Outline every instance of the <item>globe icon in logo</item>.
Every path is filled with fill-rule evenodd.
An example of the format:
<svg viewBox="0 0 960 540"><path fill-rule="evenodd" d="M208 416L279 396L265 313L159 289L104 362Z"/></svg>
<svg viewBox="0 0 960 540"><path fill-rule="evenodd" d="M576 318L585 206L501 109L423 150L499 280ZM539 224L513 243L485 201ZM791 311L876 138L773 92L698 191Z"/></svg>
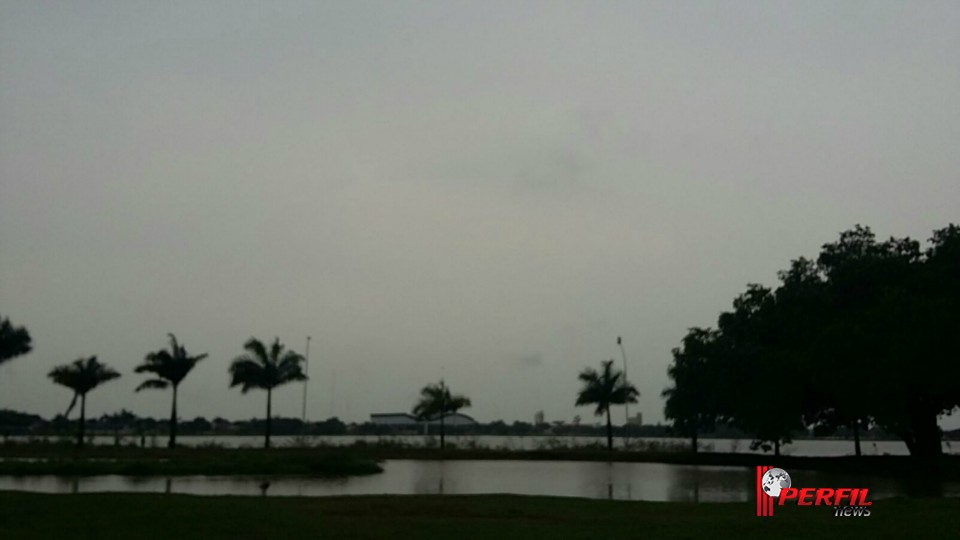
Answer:
<svg viewBox="0 0 960 540"><path fill-rule="evenodd" d="M776 497L780 495L781 489L791 487L791 479L789 475L785 470L778 468L772 468L764 473L761 479L761 485L764 492L769 496Z"/></svg>

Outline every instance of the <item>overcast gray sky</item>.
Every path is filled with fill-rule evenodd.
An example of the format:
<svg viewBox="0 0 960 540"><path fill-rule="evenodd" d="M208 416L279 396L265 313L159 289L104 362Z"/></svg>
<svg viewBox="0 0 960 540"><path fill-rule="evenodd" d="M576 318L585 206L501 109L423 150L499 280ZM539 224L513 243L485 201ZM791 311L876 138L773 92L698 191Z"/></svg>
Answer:
<svg viewBox="0 0 960 540"><path fill-rule="evenodd" d="M90 414L128 409L140 414L167 415L168 393L135 393L134 367L173 331L191 351L211 354L185 382L180 395L181 416L261 417L266 397L228 389L227 367L247 337L279 338L299 351L312 335L310 417L363 421L371 412L409 411L422 384L441 378L473 399L476 419L530 420L542 408L548 420L592 419L592 410L574 408L578 370L620 355L615 338L622 334L645 421L660 421L670 352L690 326L711 324L749 282L775 283L777 270L860 222L881 234L923 238L960 216L960 2L337 2L28 2L1 0L0 5L0 313L30 328L36 351L0 367L0 406L49 415L65 410L71 395L45 378L51 367L93 353L125 374L90 395ZM276 394L274 413L299 416L301 388L290 385Z"/></svg>

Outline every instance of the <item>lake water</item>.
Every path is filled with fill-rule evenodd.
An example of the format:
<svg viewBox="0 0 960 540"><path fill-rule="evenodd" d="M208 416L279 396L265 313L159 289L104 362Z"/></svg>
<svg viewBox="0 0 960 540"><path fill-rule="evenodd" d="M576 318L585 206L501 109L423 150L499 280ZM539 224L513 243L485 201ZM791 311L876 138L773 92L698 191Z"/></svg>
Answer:
<svg viewBox="0 0 960 540"><path fill-rule="evenodd" d="M531 450L570 447L599 446L605 448L606 439L601 437L539 436L454 436L447 436L447 441L459 447L517 450ZM306 444L313 445L346 446L361 442L368 444L379 444L390 443L417 446L429 444L438 444L438 438L421 436L365 436L344 435L340 436L316 436L301 438L275 436L272 441L275 446L290 446ZM848 440L819 439L815 440L801 440L782 446L781 451L782 455L805 456L838 456L854 454L854 443ZM231 448L250 447L259 447L263 445L263 436L178 436L177 443L186 446L214 445ZM764 454L762 450L750 451L750 439L701 439L700 446L702 451L726 453L734 452ZM691 443L688 439L670 438L631 438L631 444L642 448L686 451ZM862 451L864 455L908 455L907 446L901 441L862 441ZM146 446L165 447L167 440L165 435L146 436ZM944 441L943 446L944 452L960 454L960 441ZM112 445L116 442L113 436L97 436L92 438L92 443L100 445ZM139 437L120 437L121 444L140 444ZM16 436L8 439L15 441L24 442L32 438ZM614 440L616 446L624 447L624 439L619 437Z"/></svg>
<svg viewBox="0 0 960 540"><path fill-rule="evenodd" d="M607 441L605 437L536 436L464 435L449 435L446 441L461 448L484 448L514 450L534 450L594 446L606 448ZM273 446L300 446L304 445L347 446L360 442L367 444L395 444L411 446L438 445L440 438L415 435L378 436L374 435L328 435L307 437L273 436ZM833 439L810 439L795 441L780 448L781 455L789 456L845 456L854 454L853 441ZM215 435L177 436L177 444L185 446L213 445L228 448L257 448L263 446L263 435ZM750 450L750 439L700 439L700 450L706 452L761 454L774 454L760 450ZM690 440L667 437L635 437L630 439L630 445L641 449L686 450L690 448ZM861 446L864 455L872 456L877 455L905 456L909 454L903 441L862 441ZM159 434L145 437L147 447L166 447L167 437ZM118 441L111 435L98 435L89 439L94 445L113 445ZM74 440L69 437L36 437L12 436L9 441L24 442L31 440ZM943 452L950 454L960 454L960 441L943 441ZM119 441L122 445L140 444L140 437L122 436ZM616 437L613 444L621 449L624 445L624 438Z"/></svg>
<svg viewBox="0 0 960 540"><path fill-rule="evenodd" d="M498 493L630 500L718 502L750 501L755 489L753 468L717 467L645 463L618 463L567 461L457 460L386 460L383 474L335 479L270 477L266 496L318 496L396 494L487 494ZM69 478L49 476L0 477L0 490L9 490L58 493L121 492L261 496L264 477L151 477L143 478L116 476ZM893 480L888 478L795 470L790 472L794 486L822 487L861 486L869 488L872 499L917 494L935 494L945 496L960 496L960 482L943 482L932 479Z"/></svg>

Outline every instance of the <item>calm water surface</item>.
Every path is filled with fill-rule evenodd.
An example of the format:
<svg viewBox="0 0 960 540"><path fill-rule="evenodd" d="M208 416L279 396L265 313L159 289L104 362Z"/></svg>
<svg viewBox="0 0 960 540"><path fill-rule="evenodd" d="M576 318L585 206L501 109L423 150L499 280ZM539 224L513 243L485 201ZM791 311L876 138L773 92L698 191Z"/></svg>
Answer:
<svg viewBox="0 0 960 540"><path fill-rule="evenodd" d="M724 502L751 500L755 488L752 469L740 467L714 467L645 463L616 463L561 461L458 460L452 461L413 460L387 460L382 474L338 479L296 478L270 478L266 496L315 496L393 494L483 494L500 493L630 500ZM12 490L57 493L121 492L261 496L264 477L159 477L141 478L117 476L66 478L51 476L0 477L0 490ZM796 470L790 472L795 486L823 487L844 486L869 487L872 499L933 492L945 496L960 496L960 482L939 482L934 479L915 479L916 484L882 478Z"/></svg>
<svg viewBox="0 0 960 540"><path fill-rule="evenodd" d="M595 446L605 448L606 439L601 437L539 436L452 436L447 437L447 441L463 448L482 448L516 450L531 450L570 447ZM416 446L439 443L437 438L420 436L365 436L343 435L339 436L313 436L304 438L284 437L274 437L274 444L278 446L313 445L346 446L361 442L368 444L398 444ZM782 455L805 456L838 456L854 454L854 442L846 440L819 439L815 440L799 440L781 447ZM214 445L227 448L262 447L263 436L179 436L177 440L179 445L190 446ZM702 451L726 453L749 453L764 454L763 450L750 450L750 439L702 439L700 446ZM862 449L863 455L908 455L907 446L901 441L863 441ZM670 438L632 438L633 445L648 448L687 450L690 443L688 439ZM163 434L145 438L145 445L149 447L166 447L167 438ZM944 441L943 448L945 453L960 454L960 441ZM98 445L114 445L118 440L111 436L95 436L90 441ZM32 440L57 440L53 437L29 437L13 436L10 440L21 442ZM119 439L120 444L140 444L140 438L126 436ZM625 441L619 437L614 440L616 446L623 447ZM64 440L74 440L68 437Z"/></svg>

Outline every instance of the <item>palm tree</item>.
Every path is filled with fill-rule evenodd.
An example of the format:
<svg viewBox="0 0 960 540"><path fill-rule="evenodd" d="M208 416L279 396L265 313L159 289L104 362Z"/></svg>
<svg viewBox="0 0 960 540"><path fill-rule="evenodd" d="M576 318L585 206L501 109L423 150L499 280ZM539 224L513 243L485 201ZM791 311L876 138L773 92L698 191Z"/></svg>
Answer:
<svg viewBox="0 0 960 540"><path fill-rule="evenodd" d="M442 379L438 384L429 384L421 390L421 396L413 410L413 414L420 420L427 421L439 417L440 423L440 445L442 451L445 447L445 415L454 414L459 410L471 406L470 399L462 395L452 395Z"/></svg>
<svg viewBox="0 0 960 540"><path fill-rule="evenodd" d="M157 377L143 382L136 388L136 392L146 389L164 389L171 386L173 392L170 422L170 433L168 447L173 449L176 443L177 425L177 396L178 386L197 363L207 357L207 354L192 356L188 354L184 346L179 344L175 336L171 333L168 334L170 342L170 351L163 349L147 354L143 363L135 369L135 373L151 373Z"/></svg>
<svg viewBox="0 0 960 540"><path fill-rule="evenodd" d="M0 318L0 365L6 361L30 352L32 348L31 341L31 337L25 327L14 327L7 318Z"/></svg>
<svg viewBox="0 0 960 540"><path fill-rule="evenodd" d="M600 416L606 413L607 436L608 450L613 451L613 439L610 412L611 405L624 405L628 403L636 403L639 393L636 388L625 380L622 372L613 368L613 360L602 361L602 370L598 372L592 368L586 368L577 376L584 384L578 394L576 405L579 406L591 404L596 404L595 415Z"/></svg>
<svg viewBox="0 0 960 540"><path fill-rule="evenodd" d="M230 386L240 386L243 393L253 388L263 389L267 391L266 427L265 436L265 448L270 448L271 422L271 402L273 389L289 382L307 380L307 376L303 373L301 364L304 360L303 356L293 351L284 351L284 347L277 337L269 349L260 341L251 337L243 346L249 352L234 359L229 369L232 378Z"/></svg>
<svg viewBox="0 0 960 540"><path fill-rule="evenodd" d="M81 358L71 363L55 367L48 375L55 383L66 387L74 391L74 396L65 414L67 417L75 405L79 396L81 404L80 420L78 436L78 446L82 447L84 442L85 420L85 399L87 393L103 383L120 377L120 374L108 366L99 362L95 355L86 359Z"/></svg>

